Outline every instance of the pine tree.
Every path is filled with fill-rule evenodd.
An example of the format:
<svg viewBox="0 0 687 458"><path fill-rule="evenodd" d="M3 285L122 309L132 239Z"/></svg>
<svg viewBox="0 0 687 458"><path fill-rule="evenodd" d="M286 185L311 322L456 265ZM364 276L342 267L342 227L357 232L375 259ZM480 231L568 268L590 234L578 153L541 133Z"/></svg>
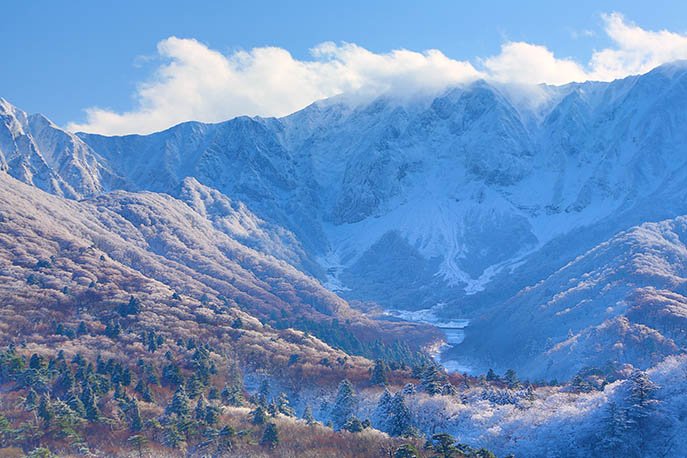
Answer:
<svg viewBox="0 0 687 458"><path fill-rule="evenodd" d="M308 425L313 425L316 421L313 415L312 409L310 405L306 405L302 418Z"/></svg>
<svg viewBox="0 0 687 458"><path fill-rule="evenodd" d="M393 457L396 458L417 458L420 456L418 450L411 444L404 444L395 450Z"/></svg>
<svg viewBox="0 0 687 458"><path fill-rule="evenodd" d="M183 442L184 438L180 433L176 425L174 423L165 426L163 434L163 445L175 449L179 448Z"/></svg>
<svg viewBox="0 0 687 458"><path fill-rule="evenodd" d="M398 392L394 396L391 402L390 410L387 425L388 433L392 436L407 436L412 434L412 423L410 411L406 405L402 392Z"/></svg>
<svg viewBox="0 0 687 458"><path fill-rule="evenodd" d="M153 398L150 389L149 385L145 383L142 379L139 379L134 389L138 393L141 395L141 399L146 402L153 402Z"/></svg>
<svg viewBox="0 0 687 458"><path fill-rule="evenodd" d="M53 414L52 408L50 400L46 394L42 394L40 400L38 407L37 412L38 417L42 419L46 428L50 426L51 421L54 415Z"/></svg>
<svg viewBox="0 0 687 458"><path fill-rule="evenodd" d="M119 305L118 311L122 317L126 317L130 315L135 315L141 312L141 304L140 300L131 295L128 303L123 303Z"/></svg>
<svg viewBox="0 0 687 458"><path fill-rule="evenodd" d="M265 446L272 449L277 447L279 440L278 432L276 424L272 423L268 423L266 426L260 441L260 445Z"/></svg>
<svg viewBox="0 0 687 458"><path fill-rule="evenodd" d="M504 375L504 380L510 389L511 388L517 388L520 384L519 380L516 373L513 369L508 369Z"/></svg>
<svg viewBox="0 0 687 458"><path fill-rule="evenodd" d="M212 405L207 405L205 409L205 415L204 419L205 423L212 426L217 424L219 420L220 410L216 407Z"/></svg>
<svg viewBox="0 0 687 458"><path fill-rule="evenodd" d="M260 405L267 407L268 399L269 399L270 389L269 383L267 379L263 379L261 383L258 391L257 400Z"/></svg>
<svg viewBox="0 0 687 458"><path fill-rule="evenodd" d="M267 414L265 410L262 406L258 405L251 413L251 419L252 423L256 425L260 425L264 424L267 420Z"/></svg>
<svg viewBox="0 0 687 458"><path fill-rule="evenodd" d="M378 359L375 362L373 367L371 371L370 383L373 385L386 385L388 381L387 378L388 367L386 365L382 360Z"/></svg>
<svg viewBox="0 0 687 458"><path fill-rule="evenodd" d="M194 411L194 416L196 420L201 421L201 422L205 420L206 408L206 406L202 396L200 396L197 401Z"/></svg>
<svg viewBox="0 0 687 458"><path fill-rule="evenodd" d="M24 401L24 408L29 411L35 410L40 401L38 395L34 389L30 388Z"/></svg>
<svg viewBox="0 0 687 458"><path fill-rule="evenodd" d="M430 444L432 449L436 452L440 454L441 457L446 458L450 458L456 455L459 451L455 444L455 440L450 434L444 433L440 433L438 434L434 434L431 438Z"/></svg>
<svg viewBox="0 0 687 458"><path fill-rule="evenodd" d="M85 412L85 418L93 423L99 419L99 411L96 404L96 397L94 392L91 386L88 382L84 382L82 386L82 391L80 399L83 404Z"/></svg>
<svg viewBox="0 0 687 458"><path fill-rule="evenodd" d="M335 431L343 428L349 418L354 416L356 405L355 393L351 382L347 380L343 380L339 386L337 396L332 411L332 420Z"/></svg>
<svg viewBox="0 0 687 458"><path fill-rule="evenodd" d="M492 368L489 368L489 369L486 375L486 380L491 382L494 381L498 381L499 379L498 375L496 374Z"/></svg>
<svg viewBox="0 0 687 458"><path fill-rule="evenodd" d="M441 393L443 382L445 378L438 368L435 364L428 364L422 372L420 385L422 390L433 396Z"/></svg>
<svg viewBox="0 0 687 458"><path fill-rule="evenodd" d="M386 387L379 399L377 406L375 410L374 418L376 421L377 429L387 432L389 431L389 420L391 412L392 396L389 390Z"/></svg>
<svg viewBox="0 0 687 458"><path fill-rule="evenodd" d="M611 400L608 405L604 421L604 427L597 437L597 442L594 448L599 456L605 456L611 458L628 456L627 444L629 429L626 411L618 407L616 403Z"/></svg>
<svg viewBox="0 0 687 458"><path fill-rule="evenodd" d="M137 452L139 458L143 458L143 452L147 445L147 440L145 436L141 434L135 434L137 435L130 436L127 440Z"/></svg>
<svg viewBox="0 0 687 458"><path fill-rule="evenodd" d="M362 423L357 417L353 416L346 421L346 422L342 429L348 431L352 433L357 433L363 431L364 428Z"/></svg>
<svg viewBox="0 0 687 458"><path fill-rule="evenodd" d="M178 387L165 411L167 415L174 414L181 418L188 417L190 414L189 399L182 385Z"/></svg>
<svg viewBox="0 0 687 458"><path fill-rule="evenodd" d="M67 403L70 408L78 415L83 418L87 417L86 416L86 412L85 407L79 396L78 396L73 391L68 393L68 398Z"/></svg>
<svg viewBox="0 0 687 458"><path fill-rule="evenodd" d="M285 393L281 392L278 397L276 403L278 412L286 416L291 417L295 417L296 415L295 411L290 405L288 397Z"/></svg>
<svg viewBox="0 0 687 458"><path fill-rule="evenodd" d="M133 432L139 432L143 429L143 424L138 405L136 400L132 399L130 403L129 409L130 423L130 430Z"/></svg>
<svg viewBox="0 0 687 458"><path fill-rule="evenodd" d="M658 429L658 420L655 416L657 407L660 402L655 398L659 387L650 380L646 372L637 369L634 370L629 379L629 393L627 401L628 405L627 412L627 419L629 426L632 430L633 434L635 450L641 455L645 453L647 448L647 442L653 431ZM652 439L656 440L656 436Z"/></svg>

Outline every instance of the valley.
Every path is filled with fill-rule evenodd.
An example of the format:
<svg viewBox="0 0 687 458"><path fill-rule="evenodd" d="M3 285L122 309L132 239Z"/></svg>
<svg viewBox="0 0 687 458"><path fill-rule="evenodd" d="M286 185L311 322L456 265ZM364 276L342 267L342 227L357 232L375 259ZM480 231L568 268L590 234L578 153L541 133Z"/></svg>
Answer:
<svg viewBox="0 0 687 458"><path fill-rule="evenodd" d="M444 431L459 436L466 456L595 456L612 446L601 431L622 426L624 444L660 455L683 448L687 313L687 63L677 61L643 74L605 83L524 86L478 81L412 97L384 95L361 104L343 96L322 100L283 118L240 117L214 124L187 122L150 135L107 136L67 132L40 114L28 114L0 98L0 345L0 389L8 407L0 419L0 447L44 443L65 453L108 454L96 431L110 426L120 442L142 436L156 453L201 456L209 450L238 451L245 456L271 456L272 427L297 435L285 440L290 453L306 447L329 454L328 443L347 443L346 456L379 456L381 446L390 453ZM633 434L635 422L617 426L621 415L651 418L648 437ZM637 390L649 396L637 412Z"/></svg>

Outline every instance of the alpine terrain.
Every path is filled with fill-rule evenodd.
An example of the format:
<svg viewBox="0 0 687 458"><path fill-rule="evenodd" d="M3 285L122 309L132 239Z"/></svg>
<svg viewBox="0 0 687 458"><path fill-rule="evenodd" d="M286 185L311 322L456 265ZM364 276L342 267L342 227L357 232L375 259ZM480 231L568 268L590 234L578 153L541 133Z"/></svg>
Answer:
<svg viewBox="0 0 687 458"><path fill-rule="evenodd" d="M687 293L687 62L677 62L617 81L529 86L479 81L428 94L387 94L363 103L346 95L322 100L284 118L239 117L213 125L190 121L150 135L106 136L65 131L40 114L29 115L0 98L0 424L0 447L10 456L47 448L60 455L182 456L509 456L684 456L686 445Z"/></svg>

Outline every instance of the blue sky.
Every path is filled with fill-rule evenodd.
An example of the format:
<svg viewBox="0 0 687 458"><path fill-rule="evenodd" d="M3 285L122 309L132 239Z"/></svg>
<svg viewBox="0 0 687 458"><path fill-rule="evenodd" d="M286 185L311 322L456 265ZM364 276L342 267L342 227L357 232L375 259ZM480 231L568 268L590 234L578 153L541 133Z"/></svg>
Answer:
<svg viewBox="0 0 687 458"><path fill-rule="evenodd" d="M574 1L562 2L540 1L521 2L499 1L462 2L454 1L353 1L339 2L317 1L254 1L248 2L130 1L106 2L37 0L1 2L4 45L0 47L0 95L26 111L44 113L63 126L73 122L107 132L108 125L88 120L85 109L95 107L119 114L134 111L141 105L140 83L157 84L156 74L165 61L178 59L178 54L161 55L156 45L171 36L193 39L209 49L231 57L236 51L272 46L286 49L296 61L312 61L311 48L323 42L352 43L372 53L383 55L399 48L420 52L435 48L449 59L468 62L480 70L484 59L498 55L504 43L519 42L544 46L559 59L569 59L587 66L594 51L613 46L613 39L604 31L608 26L602 15L618 11L630 23L649 31L669 30L683 35L687 28L687 1ZM249 114L279 114L320 95L352 86L350 79L335 88L321 88L322 84L302 98L292 97L275 107L226 99L226 105L236 104L236 108L225 113L216 108L184 107L187 112L180 118L163 118L149 128L153 129L190 117L214 119L245 111ZM130 123L111 130L116 133L132 129ZM326 53L325 59L342 59L338 53Z"/></svg>

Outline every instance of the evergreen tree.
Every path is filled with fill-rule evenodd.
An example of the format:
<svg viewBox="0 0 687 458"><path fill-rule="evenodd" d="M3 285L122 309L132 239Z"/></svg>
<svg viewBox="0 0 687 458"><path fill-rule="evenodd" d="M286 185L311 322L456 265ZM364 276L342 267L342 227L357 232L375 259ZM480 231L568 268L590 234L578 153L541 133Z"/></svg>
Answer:
<svg viewBox="0 0 687 458"><path fill-rule="evenodd" d="M455 444L455 440L450 434L444 433L433 434L430 441L430 446L432 450L440 454L441 458L450 458L456 455L459 451Z"/></svg>
<svg viewBox="0 0 687 458"><path fill-rule="evenodd" d="M355 415L356 404L355 393L351 382L347 380L343 380L339 386L338 391L331 415L333 424L335 430L341 430L349 418Z"/></svg>
<svg viewBox="0 0 687 458"><path fill-rule="evenodd" d="M500 380L498 376L491 367L489 369L486 375L486 380L491 382Z"/></svg>
<svg viewBox="0 0 687 458"><path fill-rule="evenodd" d="M411 444L404 444L399 447L395 450L393 457L396 458L419 458L420 455L417 449Z"/></svg>
<svg viewBox="0 0 687 458"><path fill-rule="evenodd" d="M357 433L363 431L364 428L362 423L357 417L353 416L346 421L346 422L342 429L343 429L352 433Z"/></svg>
<svg viewBox="0 0 687 458"><path fill-rule="evenodd" d="M135 315L141 312L141 304L140 300L131 295L128 303L123 303L119 305L118 311L122 317L126 317L130 315Z"/></svg>
<svg viewBox="0 0 687 458"><path fill-rule="evenodd" d="M302 418L308 425L313 425L316 421L313 415L312 409L310 405L306 405Z"/></svg>
<svg viewBox="0 0 687 458"><path fill-rule="evenodd" d="M271 417L276 417L278 414L279 413L277 405L275 401L271 401L268 406L267 409L267 411Z"/></svg>
<svg viewBox="0 0 687 458"><path fill-rule="evenodd" d="M378 403L376 407L374 417L379 430L387 432L389 431L389 421L391 413L392 396L389 390L386 387L379 399Z"/></svg>
<svg viewBox="0 0 687 458"><path fill-rule="evenodd" d="M127 440L137 452L139 458L143 458L144 454L143 453L147 445L147 440L145 436L141 434L135 434L137 435L130 436Z"/></svg>
<svg viewBox="0 0 687 458"><path fill-rule="evenodd" d="M239 407L244 405L245 399L243 394L244 390L243 377L238 364L235 362L229 366L227 380L227 384L222 391L221 395L224 403L228 405ZM267 386L267 393L269 390Z"/></svg>
<svg viewBox="0 0 687 458"><path fill-rule="evenodd" d="M291 417L295 417L296 415L295 411L290 405L288 397L285 393L281 392L278 397L276 403L278 412L286 416Z"/></svg>
<svg viewBox="0 0 687 458"><path fill-rule="evenodd" d="M73 392L68 393L68 398L67 403L70 408L78 415L83 418L87 417L86 416L86 412L85 407L79 396Z"/></svg>
<svg viewBox="0 0 687 458"><path fill-rule="evenodd" d="M44 364L43 357L35 353L31 355L29 362L29 367L30 369L39 370L43 368Z"/></svg>
<svg viewBox="0 0 687 458"><path fill-rule="evenodd" d="M30 388L24 401L24 408L29 411L35 410L40 401L38 395L34 389Z"/></svg>
<svg viewBox="0 0 687 458"><path fill-rule="evenodd" d="M80 399L83 404L85 412L85 418L93 423L99 419L99 412L96 403L96 397L94 392L89 382L84 382L82 386L82 391Z"/></svg>
<svg viewBox="0 0 687 458"><path fill-rule="evenodd" d="M374 364L371 373L370 381L372 385L386 385L388 381L387 376L388 368L383 360L377 359Z"/></svg>
<svg viewBox="0 0 687 458"><path fill-rule="evenodd" d="M265 410L262 406L258 405L251 413L251 419L252 423L256 425L260 425L264 424L267 420L267 414Z"/></svg>
<svg viewBox="0 0 687 458"><path fill-rule="evenodd" d="M657 432L661 429L659 425L659 420L656 416L656 410L659 402L656 398L656 394L658 390L658 386L652 382L644 371L635 369L631 375L629 381L629 392L627 402L628 406L627 411L627 422L632 431L632 442L636 451L640 455L644 455L647 449L648 441L653 432ZM656 440L656 437L651 438Z"/></svg>
<svg viewBox="0 0 687 458"><path fill-rule="evenodd" d="M416 388L414 384L412 383L408 383L404 385L403 390L403 394L407 396L410 396L416 394Z"/></svg>
<svg viewBox="0 0 687 458"><path fill-rule="evenodd" d="M133 432L139 432L143 429L143 424L138 405L136 400L132 398L129 409L130 423L130 430Z"/></svg>
<svg viewBox="0 0 687 458"><path fill-rule="evenodd" d="M392 436L407 436L412 434L412 423L410 411L406 405L403 394L400 391L395 394L391 402L390 411L387 423L387 427L388 433Z"/></svg>
<svg viewBox="0 0 687 458"><path fill-rule="evenodd" d="M259 388L257 401L261 405L267 407L269 397L270 389L268 380L264 379L261 383Z"/></svg>
<svg viewBox="0 0 687 458"><path fill-rule="evenodd" d="M272 449L277 447L279 440L278 432L276 424L272 423L268 423L266 426L260 441L260 445L265 446Z"/></svg>
<svg viewBox="0 0 687 458"><path fill-rule="evenodd" d="M145 383L142 379L139 379L134 389L138 393L141 395L141 399L146 402L153 402L153 398L150 389L149 385Z"/></svg>
<svg viewBox="0 0 687 458"><path fill-rule="evenodd" d="M442 387L444 383L445 376L439 369L436 364L428 364L421 373L420 384L422 390L433 396L441 393Z"/></svg>
<svg viewBox="0 0 687 458"><path fill-rule="evenodd" d="M513 369L508 369L504 375L504 380L510 389L511 388L517 388L520 384L519 380L516 373Z"/></svg>
<svg viewBox="0 0 687 458"><path fill-rule="evenodd" d="M211 405L207 405L205 411L205 415L204 419L205 423L211 426L216 425L219 420L220 410L216 407Z"/></svg>
<svg viewBox="0 0 687 458"><path fill-rule="evenodd" d="M49 397L45 394L41 394L40 401L38 406L37 413L38 417L42 419L46 428L50 426L51 421L53 417L53 413L52 408Z"/></svg>
<svg viewBox="0 0 687 458"><path fill-rule="evenodd" d="M202 396L198 398L194 411L194 416L196 420L203 422L205 419L206 410L206 406Z"/></svg>
<svg viewBox="0 0 687 458"><path fill-rule="evenodd" d="M181 418L188 417L190 414L189 399L182 385L178 387L172 398L165 411L167 415L174 414Z"/></svg>
<svg viewBox="0 0 687 458"><path fill-rule="evenodd" d="M627 444L629 429L626 411L618 407L616 403L612 401L608 404L603 426L603 430L597 435L597 442L594 448L599 456L605 456L611 458L618 458L628 456Z"/></svg>
<svg viewBox="0 0 687 458"><path fill-rule="evenodd" d="M163 433L163 445L173 449L176 449L180 447L184 440L183 436L180 433L176 425L173 423L165 426Z"/></svg>

